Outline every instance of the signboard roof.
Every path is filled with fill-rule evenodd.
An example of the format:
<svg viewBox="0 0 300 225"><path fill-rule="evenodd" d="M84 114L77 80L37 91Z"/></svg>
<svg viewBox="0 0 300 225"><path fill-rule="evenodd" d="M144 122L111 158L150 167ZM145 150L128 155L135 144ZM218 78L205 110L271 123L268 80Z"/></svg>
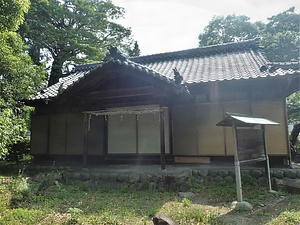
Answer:
<svg viewBox="0 0 300 225"><path fill-rule="evenodd" d="M279 125L279 123L273 121L265 118L260 117L256 117L244 114L230 113L226 113L226 117L222 120L217 123L216 125L219 126L232 126L233 124L237 126L238 127L251 127L257 125Z"/></svg>

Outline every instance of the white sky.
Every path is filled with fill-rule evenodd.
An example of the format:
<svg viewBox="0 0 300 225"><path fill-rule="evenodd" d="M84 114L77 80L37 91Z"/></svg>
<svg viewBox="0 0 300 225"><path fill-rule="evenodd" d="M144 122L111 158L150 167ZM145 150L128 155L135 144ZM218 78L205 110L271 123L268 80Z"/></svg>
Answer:
<svg viewBox="0 0 300 225"><path fill-rule="evenodd" d="M300 9L300 0L112 0L115 5L125 8L125 18L117 21L127 27L131 27L134 40L137 40L141 50L141 54L144 55L174 51L198 47L198 35L215 15L227 15L235 13L237 15L245 15L251 18L251 22L258 21L266 21L268 17L272 16L284 11L295 5L298 14Z"/></svg>

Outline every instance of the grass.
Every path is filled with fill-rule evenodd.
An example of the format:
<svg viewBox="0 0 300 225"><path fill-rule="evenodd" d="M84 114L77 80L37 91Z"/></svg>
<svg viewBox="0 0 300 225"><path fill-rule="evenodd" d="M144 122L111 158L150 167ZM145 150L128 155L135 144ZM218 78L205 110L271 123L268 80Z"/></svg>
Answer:
<svg viewBox="0 0 300 225"><path fill-rule="evenodd" d="M274 200L283 195L286 199L279 204L281 208L276 211L272 206L269 210L253 212L247 214L233 211L229 206L236 198L235 185L226 183L206 183L198 184L194 179L190 179L192 191L198 195L195 199L179 198L176 192L140 191L132 185L124 185L116 189L105 187L100 183L84 182L63 183L60 179L60 174L51 172L43 176L34 176L30 177L14 175L8 176L0 176L0 224L105 224L109 225L134 224L153 224L150 218L159 212L169 215L181 225L190 224L227 224L228 218L233 219L244 216L264 222L258 224L295 224L300 221L300 195L292 195L282 192L276 195L268 193L264 187L247 183L243 184L243 192L245 200L250 202L257 206Z"/></svg>

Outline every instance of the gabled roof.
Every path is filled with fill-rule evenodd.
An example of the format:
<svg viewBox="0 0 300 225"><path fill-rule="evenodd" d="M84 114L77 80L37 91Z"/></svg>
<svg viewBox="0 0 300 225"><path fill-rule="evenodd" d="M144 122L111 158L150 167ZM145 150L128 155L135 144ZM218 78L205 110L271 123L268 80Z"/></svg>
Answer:
<svg viewBox="0 0 300 225"><path fill-rule="evenodd" d="M108 63L112 63L143 72L147 75L158 78L184 92L185 87L181 85L177 85L174 80L174 68L183 78L182 84L189 84L228 80L250 79L264 77L291 75L300 74L299 63L274 63L268 62L264 54L263 48L259 46L259 39L250 39L252 40L217 45L180 51L157 54L145 56L128 58L117 53L111 54L102 62L80 65L76 66L74 72L68 76L60 79L59 82L45 89L31 100L48 99L56 97L65 90L69 88L82 79L89 76L94 71L104 66Z"/></svg>
<svg viewBox="0 0 300 225"><path fill-rule="evenodd" d="M176 93L184 93L189 94L188 88L184 85L180 85L176 84L173 80L168 78L165 76L142 65L127 59L109 58L102 62L81 65L77 65L73 73L66 77L60 78L58 82L43 90L36 96L35 96L30 100L45 100L45 99L49 100L58 96L66 90L90 75L96 70L103 68L107 65L111 64L123 66L125 68L129 68L139 72L144 72L145 76L150 76L159 80L163 82L167 85L171 87Z"/></svg>

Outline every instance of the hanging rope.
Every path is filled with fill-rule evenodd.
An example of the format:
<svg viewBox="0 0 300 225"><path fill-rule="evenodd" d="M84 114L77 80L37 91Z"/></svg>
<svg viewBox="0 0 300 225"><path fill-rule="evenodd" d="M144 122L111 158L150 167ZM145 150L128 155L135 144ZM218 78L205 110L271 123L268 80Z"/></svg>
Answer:
<svg viewBox="0 0 300 225"><path fill-rule="evenodd" d="M143 108L137 109L137 108L135 109L111 109L107 110L91 111L86 111L82 113L86 114L100 116L117 115L133 114L136 115L146 114L159 112L163 111L159 108Z"/></svg>

